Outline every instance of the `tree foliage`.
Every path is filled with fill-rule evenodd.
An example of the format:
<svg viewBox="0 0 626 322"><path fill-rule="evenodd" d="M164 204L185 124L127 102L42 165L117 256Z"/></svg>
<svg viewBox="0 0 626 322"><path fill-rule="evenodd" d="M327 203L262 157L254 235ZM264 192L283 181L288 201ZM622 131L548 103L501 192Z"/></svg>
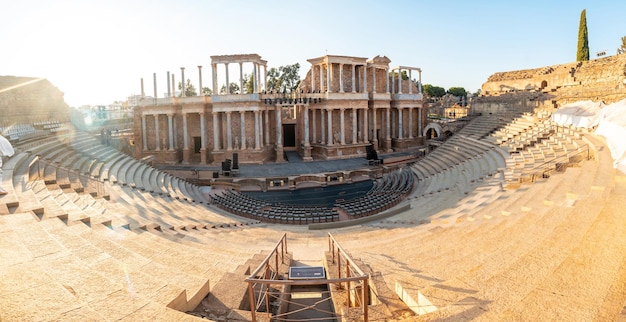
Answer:
<svg viewBox="0 0 626 322"><path fill-rule="evenodd" d="M196 96L197 94L195 87L192 85L190 80L188 78L185 85L185 96L189 97L190 96ZM181 92L181 94L179 94L179 97L182 96L182 85L180 81L178 84L178 88Z"/></svg>
<svg viewBox="0 0 626 322"><path fill-rule="evenodd" d="M210 96L214 93L212 93L212 89L208 87L203 87L202 90L202 94L205 96Z"/></svg>
<svg viewBox="0 0 626 322"><path fill-rule="evenodd" d="M448 93L455 96L460 97L466 96L467 92L463 87L450 87L447 92Z"/></svg>
<svg viewBox="0 0 626 322"><path fill-rule="evenodd" d="M230 94L239 94L240 92L240 88L238 84L233 82L232 81L229 85L229 88ZM226 89L225 85L221 85L223 86L220 89L220 95L222 95L226 94Z"/></svg>
<svg viewBox="0 0 626 322"><path fill-rule="evenodd" d="M438 97L442 97L446 94L446 90L442 87L436 86L434 86L430 84L424 84L423 87L423 92L427 95L432 98Z"/></svg>
<svg viewBox="0 0 626 322"><path fill-rule="evenodd" d="M297 63L292 65L281 66L277 69L278 68L270 68L267 72L267 80L266 89L270 91L287 92L291 92L295 90L299 85L301 80L300 81L299 70L301 64Z"/></svg>
<svg viewBox="0 0 626 322"><path fill-rule="evenodd" d="M617 54L621 54L626 53L626 36L623 36L621 39L621 45L617 50Z"/></svg>
<svg viewBox="0 0 626 322"><path fill-rule="evenodd" d="M588 35L586 19L586 9L583 9L581 13L580 20L578 36L577 59L577 61L589 61L589 54Z"/></svg>
<svg viewBox="0 0 626 322"><path fill-rule="evenodd" d="M254 75L244 74L244 78L243 81L244 85L245 93L249 94L254 93Z"/></svg>

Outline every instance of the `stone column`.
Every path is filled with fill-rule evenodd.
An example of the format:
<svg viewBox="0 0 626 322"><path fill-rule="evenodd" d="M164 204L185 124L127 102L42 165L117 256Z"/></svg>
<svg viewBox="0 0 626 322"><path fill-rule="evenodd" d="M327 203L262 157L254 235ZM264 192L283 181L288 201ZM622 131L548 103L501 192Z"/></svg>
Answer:
<svg viewBox="0 0 626 322"><path fill-rule="evenodd" d="M367 67L368 66L364 65L363 80L363 93L367 93L368 92L367 87Z"/></svg>
<svg viewBox="0 0 626 322"><path fill-rule="evenodd" d="M218 116L218 112L212 112L213 116L213 132L214 139L213 137L214 145L214 151L219 151L220 147L219 125Z"/></svg>
<svg viewBox="0 0 626 322"><path fill-rule="evenodd" d="M340 113L340 143L341 145L345 145L345 118L344 113L345 115L345 111L342 107L339 111Z"/></svg>
<svg viewBox="0 0 626 322"><path fill-rule="evenodd" d="M201 144L201 150L205 150L206 148L206 119L204 111L198 114L200 114L200 118Z"/></svg>
<svg viewBox="0 0 626 322"><path fill-rule="evenodd" d="M398 108L398 113L397 111L398 117L398 139L402 139L403 137L403 110L402 108Z"/></svg>
<svg viewBox="0 0 626 322"><path fill-rule="evenodd" d="M328 63L327 66L327 92L330 93L332 92L332 63Z"/></svg>
<svg viewBox="0 0 626 322"><path fill-rule="evenodd" d="M144 82L143 78L140 79L141 83L141 97L144 98L145 96L144 86Z"/></svg>
<svg viewBox="0 0 626 322"><path fill-rule="evenodd" d="M389 81L389 77L387 76L385 77L386 81L386 93L389 93L390 92ZM385 75L388 75L388 68L385 68L384 71L385 71Z"/></svg>
<svg viewBox="0 0 626 322"><path fill-rule="evenodd" d="M389 80L390 78L391 82L391 93L396 93L395 86L395 79L393 77L393 68L392 71L391 75L387 75L387 79Z"/></svg>
<svg viewBox="0 0 626 322"><path fill-rule="evenodd" d="M422 137L423 136L422 131L422 108L419 108L418 106L418 137Z"/></svg>
<svg viewBox="0 0 626 322"><path fill-rule="evenodd" d="M369 121L368 116L369 112L368 108L364 108L363 111L363 117L362 136L362 140L365 144L366 143L369 141Z"/></svg>
<svg viewBox="0 0 626 322"><path fill-rule="evenodd" d="M312 113L312 141L315 143L317 143L317 130L316 109L313 109L311 115Z"/></svg>
<svg viewBox="0 0 626 322"><path fill-rule="evenodd" d="M155 106L157 102L157 84L156 73L153 73L153 84L154 96Z"/></svg>
<svg viewBox="0 0 626 322"><path fill-rule="evenodd" d="M408 138L411 139L413 138L413 118L412 116L413 112L413 108L409 107L408 112L409 110L408 119L408 127L409 129ZM411 83L408 84L411 85Z"/></svg>
<svg viewBox="0 0 626 322"><path fill-rule="evenodd" d="M332 120L332 110L327 110L328 117L327 134L328 145L331 146L333 145Z"/></svg>
<svg viewBox="0 0 626 322"><path fill-rule="evenodd" d="M284 161L283 151L282 134L282 107L278 106L276 106L276 158L277 162L281 162Z"/></svg>
<svg viewBox="0 0 626 322"><path fill-rule="evenodd" d="M309 124L309 110L307 105L304 105L304 112L303 110L304 118L303 120L304 124L304 146L306 147L310 147L309 134L310 129Z"/></svg>
<svg viewBox="0 0 626 322"><path fill-rule="evenodd" d="M142 136L143 146L143 150L146 151L148 150L147 139L146 120L146 115L142 113L141 118L142 124L141 122L142 130Z"/></svg>
<svg viewBox="0 0 626 322"><path fill-rule="evenodd" d="M170 80L170 73L168 70L167 75L167 93L168 97L172 97L171 93Z"/></svg>
<svg viewBox="0 0 626 322"><path fill-rule="evenodd" d="M176 91L175 75L173 72L171 75L172 82L171 80L172 88L172 95L174 98Z"/></svg>
<svg viewBox="0 0 626 322"><path fill-rule="evenodd" d="M265 65L263 65L264 69L263 68L264 72L264 81L263 85L266 91L267 89L267 66Z"/></svg>
<svg viewBox="0 0 626 322"><path fill-rule="evenodd" d="M342 93L344 92L343 81L343 65L345 64L339 64L339 92Z"/></svg>
<svg viewBox="0 0 626 322"><path fill-rule="evenodd" d="M256 93L260 92L260 81L258 80L258 76L260 73L260 65L256 63L253 63L253 93Z"/></svg>
<svg viewBox="0 0 626 322"><path fill-rule="evenodd" d="M355 76L356 70L356 65L354 64L351 65L352 71L352 86L351 84L352 89L352 93L355 93L356 91L356 74Z"/></svg>
<svg viewBox="0 0 626 322"><path fill-rule="evenodd" d="M226 94L230 94L229 79L229 72L228 67L229 63L225 63L225 71L226 84L225 88L226 90Z"/></svg>
<svg viewBox="0 0 626 322"><path fill-rule="evenodd" d="M258 110L256 111L254 111L255 123L254 122L255 130L255 145L254 149L256 150L260 150L260 115Z"/></svg>
<svg viewBox="0 0 626 322"><path fill-rule="evenodd" d="M377 115L375 107L374 109L373 107L372 112L373 132L372 139L374 146L374 148L378 148L377 123Z"/></svg>
<svg viewBox="0 0 626 322"><path fill-rule="evenodd" d="M217 64L212 64L212 79L213 95L217 95L219 94L218 89L217 69Z"/></svg>
<svg viewBox="0 0 626 322"><path fill-rule="evenodd" d="M263 115L268 112L263 113L265 112L261 110L260 112L259 110L259 116L258 120L259 124L259 148L262 148L264 144L263 144L265 139L263 138L267 135L264 133L263 126Z"/></svg>
<svg viewBox="0 0 626 322"><path fill-rule="evenodd" d="M160 151L160 139L159 120L159 114L152 114L154 115L155 125L155 149L156 151Z"/></svg>
<svg viewBox="0 0 626 322"><path fill-rule="evenodd" d="M315 92L315 66L312 66L311 71L311 91L314 92Z"/></svg>
<svg viewBox="0 0 626 322"><path fill-rule="evenodd" d="M187 113L183 113L183 139L184 146L182 147L186 150L189 149L188 129L187 118Z"/></svg>
<svg viewBox="0 0 626 322"><path fill-rule="evenodd" d="M386 108L385 111L385 139L387 140L391 140L391 110L390 108Z"/></svg>
<svg viewBox="0 0 626 322"><path fill-rule="evenodd" d="M240 72L240 93L243 94L244 90L243 72L243 63L241 62L239 62Z"/></svg>
<svg viewBox="0 0 626 322"><path fill-rule="evenodd" d="M266 145L270 145L270 141L269 122L269 112L267 109L264 114L265 119L264 123L265 125L265 131L263 135L265 138L265 143Z"/></svg>
<svg viewBox="0 0 626 322"><path fill-rule="evenodd" d="M413 90L412 92L412 69L409 69L408 72L409 84L408 82L409 86L409 94L412 94Z"/></svg>
<svg viewBox="0 0 626 322"><path fill-rule="evenodd" d="M200 137L201 143L200 153L201 157L201 163L205 164L207 163L206 154L206 139L207 141L206 134L206 120L205 113L201 111L200 116L200 129L201 133Z"/></svg>
<svg viewBox="0 0 626 322"><path fill-rule="evenodd" d="M167 114L168 120L168 126L169 142L169 146L168 150L171 151L175 150L174 149L174 142L173 123L173 114L169 113Z"/></svg>
<svg viewBox="0 0 626 322"><path fill-rule="evenodd" d="M203 96L202 87L202 66L200 65L198 65L199 77L199 83L198 94L199 96Z"/></svg>
<svg viewBox="0 0 626 322"><path fill-rule="evenodd" d="M320 128L321 140L322 144L327 144L326 135L326 130L324 114L324 110L322 109L320 109Z"/></svg>
<svg viewBox="0 0 626 322"><path fill-rule="evenodd" d="M356 144L357 142L357 110L358 109L354 108L352 110L352 144Z"/></svg>
<svg viewBox="0 0 626 322"><path fill-rule="evenodd" d="M188 126L187 121L188 123L187 117L187 113L182 113L183 123L183 162L188 162L189 160L190 153L189 148L189 143Z"/></svg>
<svg viewBox="0 0 626 322"><path fill-rule="evenodd" d="M402 69L398 68L398 94L402 94L402 79L401 70Z"/></svg>
<svg viewBox="0 0 626 322"><path fill-rule="evenodd" d="M320 87L320 92L323 92L323 66L321 64L319 65L320 73L319 81Z"/></svg>
<svg viewBox="0 0 626 322"><path fill-rule="evenodd" d="M373 67L375 68L372 68L372 86L373 88L372 93L376 93L376 72L377 68Z"/></svg>
<svg viewBox="0 0 626 322"><path fill-rule="evenodd" d="M185 82L184 71L185 67L181 67L181 95L182 97L186 97L185 88L186 90Z"/></svg>
<svg viewBox="0 0 626 322"><path fill-rule="evenodd" d="M245 111L240 111L240 117L241 137L241 143L240 148L241 150L245 150L246 148L246 138L245 119Z"/></svg>
<svg viewBox="0 0 626 322"><path fill-rule="evenodd" d="M421 69L418 69L418 81L419 87L418 89L419 93L422 93L423 88L422 87L421 73Z"/></svg>
<svg viewBox="0 0 626 322"><path fill-rule="evenodd" d="M226 119L227 131L227 149L228 151L232 150L232 126L231 111L227 111L229 112L226 112L227 121Z"/></svg>

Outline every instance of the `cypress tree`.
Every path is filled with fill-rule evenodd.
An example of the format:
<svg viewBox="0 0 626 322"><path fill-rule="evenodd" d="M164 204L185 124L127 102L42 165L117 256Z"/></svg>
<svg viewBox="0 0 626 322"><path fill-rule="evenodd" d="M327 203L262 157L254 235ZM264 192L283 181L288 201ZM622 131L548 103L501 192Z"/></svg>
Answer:
<svg viewBox="0 0 626 322"><path fill-rule="evenodd" d="M577 56L577 61L589 61L589 55L588 36L586 18L586 9L583 9L581 13L579 27L578 39Z"/></svg>

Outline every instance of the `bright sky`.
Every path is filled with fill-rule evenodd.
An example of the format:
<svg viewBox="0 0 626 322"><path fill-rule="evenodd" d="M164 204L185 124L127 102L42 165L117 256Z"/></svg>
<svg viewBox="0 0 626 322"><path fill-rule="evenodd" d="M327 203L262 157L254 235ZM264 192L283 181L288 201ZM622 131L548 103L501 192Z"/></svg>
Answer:
<svg viewBox="0 0 626 322"><path fill-rule="evenodd" d="M466 1L382 1L326 1L269 0L259 1L227 0L180 0L176 1L120 0L87 1L83 0L3 0L0 11L0 74L46 78L65 93L65 100L70 106L108 104L140 92L140 79L144 78L146 95L152 95L152 75L157 72L159 96L165 91L167 70L176 73L176 82L180 81L180 67L186 67L186 75L197 86L197 65L203 65L203 86L210 86L210 55L257 53L268 62L268 68L300 63L302 76L311 68L306 60L328 54L371 58L382 54L391 59L391 66L403 65L422 68L422 83L445 87L460 86L473 93L495 72L539 67L575 61L580 11L586 9L591 59L595 58L598 51L606 50L607 55L614 55L626 33L626 1Z"/></svg>

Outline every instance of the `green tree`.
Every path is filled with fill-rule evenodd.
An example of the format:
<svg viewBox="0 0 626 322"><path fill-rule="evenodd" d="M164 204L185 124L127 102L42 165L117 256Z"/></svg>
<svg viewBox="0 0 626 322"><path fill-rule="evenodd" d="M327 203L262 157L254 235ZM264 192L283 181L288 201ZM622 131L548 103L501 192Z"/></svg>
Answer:
<svg viewBox="0 0 626 322"><path fill-rule="evenodd" d="M266 89L281 92L292 92L299 86L300 82L299 71L300 65L301 64L297 63L292 65L280 66L278 69L274 68L270 68L267 73L267 80Z"/></svg>
<svg viewBox="0 0 626 322"><path fill-rule="evenodd" d="M581 13L580 20L578 36L577 59L577 61L589 61L589 54L588 35L586 19L586 9L583 9Z"/></svg>
<svg viewBox="0 0 626 322"><path fill-rule="evenodd" d="M450 87L447 92L448 93L455 96L460 97L466 96L467 92L463 87Z"/></svg>
<svg viewBox="0 0 626 322"><path fill-rule="evenodd" d="M431 98L442 97L444 96L446 92L444 88L438 86L434 86L430 84L424 84L423 87L423 92Z"/></svg>
<svg viewBox="0 0 626 322"><path fill-rule="evenodd" d="M187 79L187 81L185 85L185 96L189 97L190 96L196 96L197 94L195 87L192 85L189 79ZM178 89L181 90L181 94L179 94L179 97L182 96L182 85L180 81L178 84Z"/></svg>
<svg viewBox="0 0 626 322"><path fill-rule="evenodd" d="M240 92L240 88L238 84L233 82L231 82L229 86L230 94L239 94ZM220 92L221 95L226 94L226 89L225 85L222 85Z"/></svg>
<svg viewBox="0 0 626 322"><path fill-rule="evenodd" d="M202 94L205 96L210 96L214 93L212 93L212 89L208 87L203 87L202 90Z"/></svg>
<svg viewBox="0 0 626 322"><path fill-rule="evenodd" d="M622 42L620 47L617 50L617 54L621 54L626 53L626 36L623 36L621 39Z"/></svg>
<svg viewBox="0 0 626 322"><path fill-rule="evenodd" d="M244 80L243 78L245 93L249 94L254 93L254 75L244 74Z"/></svg>

